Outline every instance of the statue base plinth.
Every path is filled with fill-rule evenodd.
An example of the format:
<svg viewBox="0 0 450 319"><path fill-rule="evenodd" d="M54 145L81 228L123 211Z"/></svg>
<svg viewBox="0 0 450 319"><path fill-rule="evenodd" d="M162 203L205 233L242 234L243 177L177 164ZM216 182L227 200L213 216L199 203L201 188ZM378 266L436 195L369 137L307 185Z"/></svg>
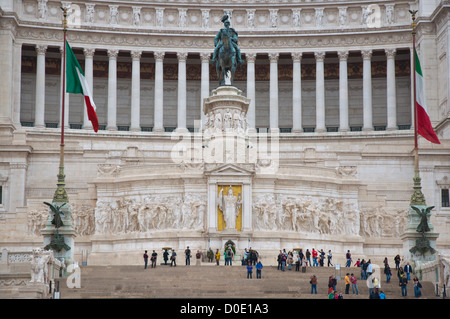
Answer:
<svg viewBox="0 0 450 319"><path fill-rule="evenodd" d="M428 232L425 234L431 248L435 250L434 254L433 252L427 251L423 254L418 251L414 252L410 251L417 247L418 240L422 239L422 234L418 232L414 231L407 231L400 236L403 242L403 255L404 259L414 262L418 261L423 262L427 262L436 260L437 258L436 241L440 234L433 232Z"/></svg>

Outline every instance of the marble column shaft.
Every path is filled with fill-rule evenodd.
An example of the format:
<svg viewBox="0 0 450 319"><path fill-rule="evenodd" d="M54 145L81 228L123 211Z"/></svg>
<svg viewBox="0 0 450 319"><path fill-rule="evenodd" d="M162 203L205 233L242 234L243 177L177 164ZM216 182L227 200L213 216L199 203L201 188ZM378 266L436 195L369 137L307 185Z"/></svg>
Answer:
<svg viewBox="0 0 450 319"><path fill-rule="evenodd" d="M339 131L344 132L349 130L349 111L348 106L349 108L348 99L348 81L347 60L349 52L347 51L338 51L339 61L339 120Z"/></svg>
<svg viewBox="0 0 450 319"><path fill-rule="evenodd" d="M316 64L316 127L315 132L326 132L325 121L325 94L324 71L324 66L325 52L315 52Z"/></svg>
<svg viewBox="0 0 450 319"><path fill-rule="evenodd" d="M132 93L131 100L131 122L130 131L141 131L140 124L140 59L142 52L140 51L131 51L132 63L132 84L131 95Z"/></svg>
<svg viewBox="0 0 450 319"><path fill-rule="evenodd" d="M108 50L109 61L108 78L108 106L107 125L106 130L117 130L117 70L117 62L118 50Z"/></svg>
<svg viewBox="0 0 450 319"><path fill-rule="evenodd" d="M186 114L187 116L186 109L186 62L188 54L187 52L177 52L178 62L178 89L177 124L177 129L184 130L186 129Z"/></svg>
<svg viewBox="0 0 450 319"><path fill-rule="evenodd" d="M34 127L42 128L45 127L45 54L48 46L42 45L37 45L36 48L37 55L36 72L36 86L35 109L35 120Z"/></svg>
<svg viewBox="0 0 450 319"><path fill-rule="evenodd" d="M361 52L363 59L363 131L369 131L373 130L373 125L372 104L372 81L371 66L371 62L372 50L363 50Z"/></svg>
<svg viewBox="0 0 450 319"><path fill-rule="evenodd" d="M202 53L200 54L201 60L201 99L200 108L201 128L204 128L206 117L206 116L203 111L203 103L204 99L209 97L210 94L209 89L209 83L210 79L209 74L209 67L210 53Z"/></svg>
<svg viewBox="0 0 450 319"><path fill-rule="evenodd" d="M387 63L387 126L386 130L397 130L396 102L396 90L395 67L395 59L396 49L386 49Z"/></svg>
<svg viewBox="0 0 450 319"><path fill-rule="evenodd" d="M163 66L164 52L154 52L155 62L155 83L154 106L154 124L153 131L158 133L164 132L163 119Z"/></svg>
<svg viewBox="0 0 450 319"><path fill-rule="evenodd" d="M292 53L293 65L293 88L292 92L293 98L293 123L292 132L297 133L302 132L302 106L301 83L301 64L302 52L296 52Z"/></svg>
<svg viewBox="0 0 450 319"><path fill-rule="evenodd" d="M256 113L255 106L256 90L255 83L256 85L255 78L255 69L256 53L247 53L245 54L247 66L247 96L250 100L249 107L247 113L247 117L249 128L256 128Z"/></svg>
<svg viewBox="0 0 450 319"><path fill-rule="evenodd" d="M278 106L279 108L278 101L278 61L279 53L269 53L270 65L270 130L278 130Z"/></svg>

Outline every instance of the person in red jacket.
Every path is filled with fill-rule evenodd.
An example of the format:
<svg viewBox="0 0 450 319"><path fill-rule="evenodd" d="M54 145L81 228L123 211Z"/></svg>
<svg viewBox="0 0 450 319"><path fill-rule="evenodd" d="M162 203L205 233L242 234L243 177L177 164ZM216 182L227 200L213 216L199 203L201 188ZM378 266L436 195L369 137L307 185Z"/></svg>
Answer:
<svg viewBox="0 0 450 319"><path fill-rule="evenodd" d="M318 255L318 253L313 247L312 251L313 263L313 267L317 267L318 265L317 259Z"/></svg>

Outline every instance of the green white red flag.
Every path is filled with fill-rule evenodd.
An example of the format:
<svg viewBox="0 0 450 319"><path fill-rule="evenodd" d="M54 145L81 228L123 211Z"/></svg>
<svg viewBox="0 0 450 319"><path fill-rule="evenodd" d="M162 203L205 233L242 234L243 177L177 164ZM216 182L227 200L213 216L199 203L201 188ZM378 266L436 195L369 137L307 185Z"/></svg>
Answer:
<svg viewBox="0 0 450 319"><path fill-rule="evenodd" d="M96 113L96 107L94 102L93 97L90 91L88 83L85 77L82 69L68 42L66 40L66 92L68 93L83 94L87 110L88 119L90 120L93 126L94 131L97 132L99 127L98 120Z"/></svg>
<svg viewBox="0 0 450 319"><path fill-rule="evenodd" d="M426 101L423 76L419 59L415 49L415 59L416 99L416 108L417 124L417 133L429 141L436 144L441 144L432 126L426 106Z"/></svg>

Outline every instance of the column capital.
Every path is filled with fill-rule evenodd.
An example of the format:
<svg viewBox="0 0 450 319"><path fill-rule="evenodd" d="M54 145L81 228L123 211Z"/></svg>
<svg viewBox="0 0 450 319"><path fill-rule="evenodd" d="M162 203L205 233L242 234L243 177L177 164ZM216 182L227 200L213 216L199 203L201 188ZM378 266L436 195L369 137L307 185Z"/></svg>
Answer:
<svg viewBox="0 0 450 319"><path fill-rule="evenodd" d="M361 54L364 60L370 60L372 56L372 50L368 49L369 50L361 50Z"/></svg>
<svg viewBox="0 0 450 319"><path fill-rule="evenodd" d="M186 62L188 56L188 52L177 52L177 57L179 62Z"/></svg>
<svg viewBox="0 0 450 319"><path fill-rule="evenodd" d="M385 52L388 59L390 58L394 58L396 54L396 49L385 49Z"/></svg>
<svg viewBox="0 0 450 319"><path fill-rule="evenodd" d="M251 52L247 53L245 53L245 58L248 64L249 63L254 63L256 59L257 53Z"/></svg>
<svg viewBox="0 0 450 319"><path fill-rule="evenodd" d="M349 52L348 50L344 50L342 51L338 51L337 53L340 61L346 61L348 58Z"/></svg>
<svg viewBox="0 0 450 319"><path fill-rule="evenodd" d="M317 63L318 62L323 62L325 58L326 52L320 51L318 52L314 52L315 58Z"/></svg>
<svg viewBox="0 0 450 319"><path fill-rule="evenodd" d="M36 45L35 49L38 55L45 55L47 49L47 45L37 44L39 45Z"/></svg>
<svg viewBox="0 0 450 319"><path fill-rule="evenodd" d="M273 62L277 62L279 57L279 53L272 52L272 53L267 54L269 55L269 59L271 63Z"/></svg>
<svg viewBox="0 0 450 319"><path fill-rule="evenodd" d="M200 57L202 62L208 62L208 64L211 56L211 53L207 52L202 52L201 54L200 52Z"/></svg>
<svg viewBox="0 0 450 319"><path fill-rule="evenodd" d="M109 58L112 59L116 59L118 55L119 51L120 50L114 49L108 49L107 53Z"/></svg>
<svg viewBox="0 0 450 319"><path fill-rule="evenodd" d="M139 60L142 54L142 51L138 50L132 50L130 53L130 54L132 58L132 60Z"/></svg>
<svg viewBox="0 0 450 319"><path fill-rule="evenodd" d="M95 48L84 48L83 51L84 55L86 58L89 57L93 57L95 53Z"/></svg>
<svg viewBox="0 0 450 319"><path fill-rule="evenodd" d="M160 51L156 51L155 50L154 55L155 60L160 61L162 61L164 58L165 52Z"/></svg>
<svg viewBox="0 0 450 319"><path fill-rule="evenodd" d="M294 62L300 62L302 59L302 52L292 52L291 55Z"/></svg>

